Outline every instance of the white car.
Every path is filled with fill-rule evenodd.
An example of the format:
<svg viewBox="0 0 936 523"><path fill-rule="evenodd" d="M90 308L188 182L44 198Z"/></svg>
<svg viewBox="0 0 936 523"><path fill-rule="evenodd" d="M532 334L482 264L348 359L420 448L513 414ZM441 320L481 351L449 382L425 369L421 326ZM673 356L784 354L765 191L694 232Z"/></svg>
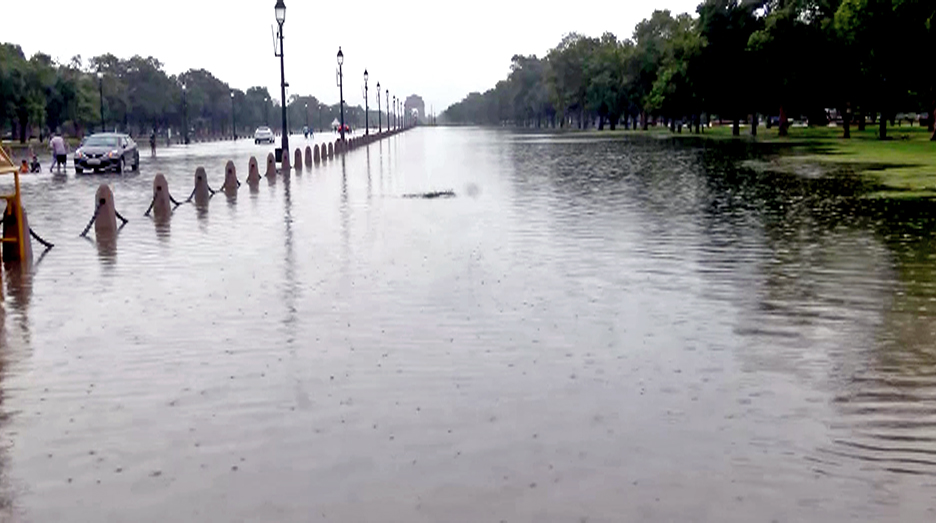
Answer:
<svg viewBox="0 0 936 523"><path fill-rule="evenodd" d="M272 131L269 127L264 126L256 129L255 134L255 144L266 143L275 143L275 139L274 135Z"/></svg>

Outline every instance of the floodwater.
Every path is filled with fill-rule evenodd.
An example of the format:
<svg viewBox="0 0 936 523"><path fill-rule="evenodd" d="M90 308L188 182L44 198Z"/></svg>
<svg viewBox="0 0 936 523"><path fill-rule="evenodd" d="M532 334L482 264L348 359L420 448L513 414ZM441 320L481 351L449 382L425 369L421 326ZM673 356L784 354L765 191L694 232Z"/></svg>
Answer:
<svg viewBox="0 0 936 523"><path fill-rule="evenodd" d="M233 200L219 193L203 208L181 205L166 226L145 217L155 173L164 172L176 199L188 198L196 166L206 167L212 187L222 185L224 163L232 158L243 181L250 154L261 160L272 147L243 142L174 147L144 160L140 174L118 177L41 176L23 181L31 227L56 245L29 273L6 270L0 337L0 511L13 521L343 521L374 522L589 521L936 521L936 242L930 203L866 202L855 197L867 188L846 172L822 177L755 172L743 165L762 153L745 145L635 138L605 139L473 129L421 128L354 151L342 158L251 189L244 183ZM94 191L101 182L112 184L117 210L130 220L114 240L77 237L94 211ZM456 198L401 198L403 194L452 189Z"/></svg>

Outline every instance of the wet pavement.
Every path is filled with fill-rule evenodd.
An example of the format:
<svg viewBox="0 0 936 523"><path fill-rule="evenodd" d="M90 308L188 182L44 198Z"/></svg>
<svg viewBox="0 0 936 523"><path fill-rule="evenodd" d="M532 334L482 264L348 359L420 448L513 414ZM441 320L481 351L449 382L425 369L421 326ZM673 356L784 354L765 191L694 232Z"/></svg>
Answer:
<svg viewBox="0 0 936 523"><path fill-rule="evenodd" d="M189 197L196 167L205 166L211 187L221 186L225 161L233 160L243 182L251 154L261 163L272 148L245 141L163 148L130 176L24 176L23 191L32 228L56 245L28 274L5 270L0 327L0 510L8 519L30 521L932 521L936 518L936 246L928 202L862 202L863 183L847 174L817 178L750 170L760 153L745 145L635 138L604 139L472 129L422 128L352 151L342 158L212 199L207 206L182 205L165 225L145 217L156 172L164 173L176 200ZM94 192L101 182L112 184L117 210L130 220L115 239L77 237L94 211ZM456 197L425 199L402 196L450 191Z"/></svg>

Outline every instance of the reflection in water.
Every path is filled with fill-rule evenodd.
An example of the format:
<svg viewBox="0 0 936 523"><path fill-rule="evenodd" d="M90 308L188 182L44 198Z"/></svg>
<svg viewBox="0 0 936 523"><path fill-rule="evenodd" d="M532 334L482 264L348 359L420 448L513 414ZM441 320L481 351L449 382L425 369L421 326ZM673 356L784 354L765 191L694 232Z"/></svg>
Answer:
<svg viewBox="0 0 936 523"><path fill-rule="evenodd" d="M5 459L0 462L0 483L13 476L26 521L94 520L101 505L119 520L149 520L156 502L166 520L188 520L209 512L217 520L305 521L313 509L332 520L457 520L680 521L930 521L936 465L936 244L931 203L886 204L861 201L862 183L845 173L817 179L747 169L768 151L743 142L722 143L434 128L411 131L375 145L379 161L373 174L369 147L315 168L317 175L268 193L209 221L184 211L173 218L172 234L132 221L121 234L121 255L97 238L97 258L57 213L86 201L96 182L72 177L66 185L39 177L25 189L37 230L60 241L28 284L8 278L0 320L0 392ZM268 151L248 143L170 148L156 166L174 183L186 183L196 162L215 172L229 159L241 164ZM144 211L151 198L147 176L114 180L123 206ZM382 197L425 191L428 187L479 187L476 197L424 200Z"/></svg>
<svg viewBox="0 0 936 523"><path fill-rule="evenodd" d="M102 234L100 235L96 235L94 240L98 253L98 258L100 261L102 266L106 268L112 268L115 266L117 259L117 238L116 234Z"/></svg>

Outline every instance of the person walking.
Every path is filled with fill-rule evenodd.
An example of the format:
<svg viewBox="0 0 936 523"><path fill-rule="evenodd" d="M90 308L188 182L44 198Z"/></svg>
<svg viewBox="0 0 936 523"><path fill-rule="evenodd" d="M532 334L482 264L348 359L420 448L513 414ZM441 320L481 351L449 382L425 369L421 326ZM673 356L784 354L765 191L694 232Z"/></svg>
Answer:
<svg viewBox="0 0 936 523"><path fill-rule="evenodd" d="M151 155L152 157L156 157L156 134L155 129L151 134L149 139L150 143L151 151Z"/></svg>
<svg viewBox="0 0 936 523"><path fill-rule="evenodd" d="M67 169L66 161L67 163L68 146L64 139L58 131L56 131L53 137L50 141L50 146L52 150L54 159L54 165L50 167L50 173L54 167L59 173L64 166Z"/></svg>

